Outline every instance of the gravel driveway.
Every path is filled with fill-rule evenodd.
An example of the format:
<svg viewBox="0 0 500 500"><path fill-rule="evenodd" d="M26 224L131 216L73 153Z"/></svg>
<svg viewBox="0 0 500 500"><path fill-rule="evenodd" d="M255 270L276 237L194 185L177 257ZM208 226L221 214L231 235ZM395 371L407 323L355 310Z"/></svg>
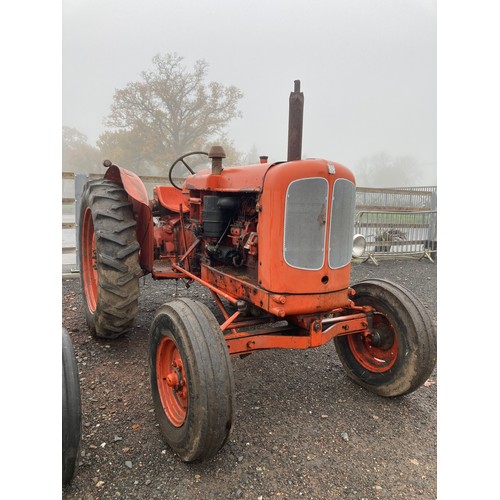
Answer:
<svg viewBox="0 0 500 500"><path fill-rule="evenodd" d="M71 335L79 368L82 404L82 428L81 455L75 478L63 491L63 499L93 499L110 498L151 499L299 498L318 499L433 499L437 497L436 472L436 371L418 391L400 398L385 399L372 394L354 384L345 374L332 343L306 351L273 350L256 353L243 359L233 358L236 387L236 416L234 430L227 444L214 458L202 463L183 464L162 441L154 416L149 385L147 358L148 329L155 310L174 295L174 282L155 281L148 277L141 284L140 308L134 333L114 341L102 341L91 338L85 323L79 281L63 278L63 325ZM379 266L369 263L352 266L352 283L377 276L405 286L420 298L436 322L436 265L427 260L382 261ZM179 284L178 294L203 301L215 311L211 295L195 283L187 290Z"/></svg>

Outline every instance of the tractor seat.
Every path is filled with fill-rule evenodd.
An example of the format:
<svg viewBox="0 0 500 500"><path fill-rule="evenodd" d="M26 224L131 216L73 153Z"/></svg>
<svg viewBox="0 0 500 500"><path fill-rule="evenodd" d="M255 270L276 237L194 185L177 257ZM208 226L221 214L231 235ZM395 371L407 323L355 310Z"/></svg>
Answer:
<svg viewBox="0 0 500 500"><path fill-rule="evenodd" d="M164 207L173 212L180 213L180 206L182 203L182 208L183 212L189 212L189 206L186 204L183 192L177 189L172 186L156 186L156 191L160 204Z"/></svg>

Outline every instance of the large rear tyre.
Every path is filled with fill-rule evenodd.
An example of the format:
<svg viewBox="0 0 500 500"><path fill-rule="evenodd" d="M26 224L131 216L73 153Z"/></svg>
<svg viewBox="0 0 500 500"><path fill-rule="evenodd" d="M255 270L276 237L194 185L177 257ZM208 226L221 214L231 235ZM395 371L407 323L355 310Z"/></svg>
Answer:
<svg viewBox="0 0 500 500"><path fill-rule="evenodd" d="M140 246L136 238L136 223L128 196L122 186L109 180L101 179L87 183L82 198L79 227L79 244L80 272L86 318L90 330L96 338L116 338L131 330L138 310L139 278L142 274L139 262L139 252Z"/></svg>
<svg viewBox="0 0 500 500"><path fill-rule="evenodd" d="M417 389L427 380L435 367L437 351L436 332L430 317L425 307L409 290L385 280L374 279L361 282L353 286L355 292L354 301L357 306L372 306L375 311L373 315L373 324L370 335L357 334L335 337L336 350L348 376L361 386L378 395L389 397L401 396Z"/></svg>
<svg viewBox="0 0 500 500"><path fill-rule="evenodd" d="M183 461L188 462L210 458L226 443L232 429L233 418L234 379L230 358L225 340L215 317L204 304L185 298L180 298L165 304L157 310L150 329L149 348L149 361L152 396L156 418L165 441Z"/></svg>
<svg viewBox="0 0 500 500"><path fill-rule="evenodd" d="M67 485L74 478L79 451L81 435L81 399L78 372L76 360L70 336L64 328L62 330L62 484Z"/></svg>

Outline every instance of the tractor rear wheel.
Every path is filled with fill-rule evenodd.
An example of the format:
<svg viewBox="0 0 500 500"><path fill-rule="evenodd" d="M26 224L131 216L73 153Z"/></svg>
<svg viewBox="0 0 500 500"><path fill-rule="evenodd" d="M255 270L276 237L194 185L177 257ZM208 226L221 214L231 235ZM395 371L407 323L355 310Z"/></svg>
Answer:
<svg viewBox="0 0 500 500"><path fill-rule="evenodd" d="M204 304L185 298L179 298L163 305L156 312L150 329L149 346L149 361L152 396L157 421L164 439L174 452L185 462L206 459L216 454L228 439L233 425L233 412L234 382L231 362L226 343L215 317Z"/></svg>
<svg viewBox="0 0 500 500"><path fill-rule="evenodd" d="M437 346L435 329L426 308L409 290L385 280L372 279L358 283L352 287L356 292L353 300L357 306L370 306L374 307L373 322L370 335L357 334L335 337L336 350L348 376L361 386L376 394L388 397L400 396L416 390L427 380L435 367Z"/></svg>
<svg viewBox="0 0 500 500"><path fill-rule="evenodd" d="M125 191L120 184L108 180L100 179L88 183L83 194L80 213L79 242L80 272L86 318L90 330L96 338L116 338L131 330L138 310L139 278L142 274L139 262L139 243L137 242L135 229L136 225L131 204Z"/></svg>

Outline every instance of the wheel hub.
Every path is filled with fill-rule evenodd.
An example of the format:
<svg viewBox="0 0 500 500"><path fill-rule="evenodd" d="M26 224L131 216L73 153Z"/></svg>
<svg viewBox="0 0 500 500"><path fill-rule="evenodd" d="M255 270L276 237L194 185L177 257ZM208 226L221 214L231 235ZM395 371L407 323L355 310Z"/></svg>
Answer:
<svg viewBox="0 0 500 500"><path fill-rule="evenodd" d="M373 326L369 333L363 334L354 334L348 336L348 341L352 354L357 362L370 372L381 373L389 371L396 361L398 354L398 345L397 336L391 324L388 319L384 314L376 313L373 317Z"/></svg>
<svg viewBox="0 0 500 500"><path fill-rule="evenodd" d="M379 346L380 344L380 335L378 331L374 331L369 334L370 344L373 346Z"/></svg>
<svg viewBox="0 0 500 500"><path fill-rule="evenodd" d="M98 279L96 249L96 240L91 210L87 208L85 209L82 226L82 246L81 250L82 254L82 267L81 271L82 275L84 292L90 313L95 313L97 301Z"/></svg>
<svg viewBox="0 0 500 500"><path fill-rule="evenodd" d="M186 418L188 405L188 396L187 381L184 366L175 342L169 337L165 336L160 339L158 347L156 361L157 382L160 399L165 413L171 424L177 427L182 426Z"/></svg>
<svg viewBox="0 0 500 500"><path fill-rule="evenodd" d="M394 341L394 334L390 326L384 323L380 323L377 327L373 329L368 337L369 342L372 347L377 347L383 349L388 349L393 345Z"/></svg>

